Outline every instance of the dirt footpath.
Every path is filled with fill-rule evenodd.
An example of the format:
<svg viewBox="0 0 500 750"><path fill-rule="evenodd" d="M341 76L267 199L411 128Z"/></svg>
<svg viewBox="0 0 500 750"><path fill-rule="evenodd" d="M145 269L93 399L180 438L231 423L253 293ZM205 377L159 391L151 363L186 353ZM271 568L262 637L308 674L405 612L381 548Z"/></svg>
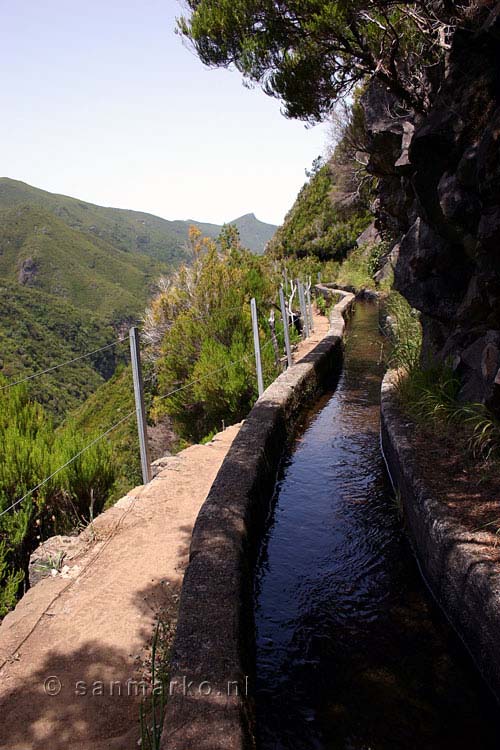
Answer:
<svg viewBox="0 0 500 750"><path fill-rule="evenodd" d="M175 607L187 559L193 524L222 462L240 427L236 425L219 434L208 445L196 445L160 462L158 475L148 486L137 488L95 520L92 530L84 532L64 574L44 579L30 590L0 626L0 750L131 750L137 746L140 692L135 686L142 678L158 613ZM316 315L314 335L299 346L295 359L305 356L328 331L328 320Z"/></svg>

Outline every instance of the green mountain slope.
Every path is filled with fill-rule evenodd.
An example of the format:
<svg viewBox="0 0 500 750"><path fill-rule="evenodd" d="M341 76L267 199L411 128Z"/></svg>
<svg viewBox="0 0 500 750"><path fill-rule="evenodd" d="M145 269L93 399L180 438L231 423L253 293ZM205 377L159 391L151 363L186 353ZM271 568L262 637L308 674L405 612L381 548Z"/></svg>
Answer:
<svg viewBox="0 0 500 750"><path fill-rule="evenodd" d="M241 243L244 247L248 248L257 254L263 254L266 248L267 243L271 241L278 228L277 226L265 223L258 220L254 214L250 213L229 222L237 227L239 232Z"/></svg>
<svg viewBox="0 0 500 750"><path fill-rule="evenodd" d="M0 212L0 276L3 280L18 284L24 288L33 287L65 300L78 309L90 311L112 322L135 318L142 310L147 300L149 287L160 271L160 265L143 256L125 252L96 237L91 237L68 227L64 222L38 207L21 206Z"/></svg>
<svg viewBox="0 0 500 750"><path fill-rule="evenodd" d="M0 371L9 382L24 378L108 344L140 316L147 302L152 284L163 268L160 264L148 257L123 251L97 237L92 237L69 227L54 215L36 206L21 205L0 212ZM119 346L30 380L27 385L31 396L43 404L59 420L83 401L114 373L117 364L127 360L127 342Z"/></svg>
<svg viewBox="0 0 500 750"><path fill-rule="evenodd" d="M109 343L126 331L130 323L140 318L158 276L185 259L185 248L190 224L196 224L205 235L216 237L222 228L217 225L178 221L171 222L143 213L100 207L69 197L52 194L4 177L0 182L0 370L9 382L20 379ZM126 342L117 351L111 350L29 381L28 386L31 395L44 404L59 421L113 375L117 364L126 361ZM262 251L275 228L258 221L252 213L236 220L243 243Z"/></svg>
<svg viewBox="0 0 500 750"><path fill-rule="evenodd" d="M284 224L277 231L270 244L270 252L280 257L298 257L315 256L322 261L331 260L342 260L352 248L356 247L356 239L370 223L371 217L362 201L344 204L338 198L337 176L334 165L330 162L319 169L303 187L299 193L295 202L285 218Z"/></svg>
<svg viewBox="0 0 500 750"><path fill-rule="evenodd" d="M194 224L207 236L215 238L220 232L222 226L195 221L169 221L147 213L121 209L102 207L74 198L48 192L9 178L0 178L0 209L28 205L48 211L70 227L94 238L99 238L126 252L143 254L174 265L186 259L184 246L187 240L189 226ZM276 227L261 222L251 213L233 221L240 230L243 244L256 253L262 253L266 244L275 232Z"/></svg>
<svg viewBox="0 0 500 750"><path fill-rule="evenodd" d="M0 285L0 373L10 382L26 377L103 346L118 338L115 330L101 318L87 311L78 309L65 301L38 289L25 289L14 283L2 281ZM27 384L30 394L45 406L59 420L84 400L113 374L118 364L127 361L127 344L125 342L104 351L31 380Z"/></svg>

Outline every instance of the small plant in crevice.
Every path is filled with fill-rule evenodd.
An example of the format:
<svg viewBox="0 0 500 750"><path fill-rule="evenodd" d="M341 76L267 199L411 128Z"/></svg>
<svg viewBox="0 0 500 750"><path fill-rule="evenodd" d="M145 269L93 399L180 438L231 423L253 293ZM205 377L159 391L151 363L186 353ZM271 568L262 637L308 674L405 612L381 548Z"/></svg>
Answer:
<svg viewBox="0 0 500 750"><path fill-rule="evenodd" d="M388 335L391 341L391 346L388 363L391 368L402 370L409 374L420 367L420 361L422 342L422 332L418 314L399 293L392 291L384 301L384 307L387 314L387 323Z"/></svg>
<svg viewBox="0 0 500 750"><path fill-rule="evenodd" d="M389 497L391 505L394 507L400 520L403 519L404 514L401 490L398 488L394 488L392 492L390 492Z"/></svg>
<svg viewBox="0 0 500 750"><path fill-rule="evenodd" d="M316 308L320 315L327 316L328 314L329 309L327 304L326 301L323 296L319 295L315 298L315 302Z"/></svg>
<svg viewBox="0 0 500 750"><path fill-rule="evenodd" d="M147 680L150 684L150 692L142 701L140 707L140 748L148 750L160 750L161 737L163 729L165 709L169 691L170 655L175 629L171 623L159 617L154 632L151 649L151 656L149 664L149 674Z"/></svg>
<svg viewBox="0 0 500 750"><path fill-rule="evenodd" d="M380 270L382 260L388 251L388 246L386 242L379 242L371 245L367 261L367 268L369 275L373 278L376 273Z"/></svg>
<svg viewBox="0 0 500 750"><path fill-rule="evenodd" d="M468 447L474 457L481 460L488 461L492 458L497 458L500 454L500 422L492 415L484 404L477 403L458 405L455 412L450 415L450 421L455 422L460 422L464 424L469 434L467 440Z"/></svg>
<svg viewBox="0 0 500 750"><path fill-rule="evenodd" d="M63 563L65 557L65 553L61 551L57 554L53 556L49 555L46 559L39 561L35 567L40 571L50 571L53 575L62 571Z"/></svg>

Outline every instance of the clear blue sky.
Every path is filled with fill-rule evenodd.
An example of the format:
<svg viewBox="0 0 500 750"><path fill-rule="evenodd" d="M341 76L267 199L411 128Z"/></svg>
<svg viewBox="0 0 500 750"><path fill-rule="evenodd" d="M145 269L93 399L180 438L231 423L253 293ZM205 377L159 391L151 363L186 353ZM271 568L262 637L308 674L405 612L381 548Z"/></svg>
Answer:
<svg viewBox="0 0 500 750"><path fill-rule="evenodd" d="M171 219L196 219L220 223L252 211L262 220L280 224L305 179L304 169L325 149L326 126L306 129L303 123L286 120L280 113L280 103L264 95L260 89L246 89L238 72L206 69L174 32L175 19L183 10L176 0L88 0L79 3L63 0L0 0L1 98L0 138L1 175L19 179L48 190L71 195L99 204L147 211Z"/></svg>

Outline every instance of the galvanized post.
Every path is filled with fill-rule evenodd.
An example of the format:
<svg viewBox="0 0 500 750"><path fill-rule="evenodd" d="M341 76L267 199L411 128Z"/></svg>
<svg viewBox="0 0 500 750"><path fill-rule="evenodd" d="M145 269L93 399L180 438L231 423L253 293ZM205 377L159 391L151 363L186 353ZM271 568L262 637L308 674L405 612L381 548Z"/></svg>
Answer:
<svg viewBox="0 0 500 750"><path fill-rule="evenodd" d="M296 278L296 283L298 300L300 312L300 316L302 321L302 338L305 338L305 333L306 329L304 319L304 314L302 297L301 288L301 282Z"/></svg>
<svg viewBox="0 0 500 750"><path fill-rule="evenodd" d="M289 324L288 315L286 310L284 292L282 285L280 287L279 293L280 301L281 313L284 329L285 348L287 357L288 367L292 367L293 363L291 349L290 345L289 330Z"/></svg>
<svg viewBox="0 0 500 750"><path fill-rule="evenodd" d="M129 332L130 338L130 347L133 378L136 413L139 440L142 472L143 481L145 485L150 482L152 478L152 474L147 433L146 408L145 410L143 381L140 355L139 334L138 327L132 327Z"/></svg>
<svg viewBox="0 0 500 750"><path fill-rule="evenodd" d="M305 299L303 284L298 280L297 280L299 295L299 300L301 312L302 319L303 319L305 338L309 338L310 333L309 328L308 314Z"/></svg>
<svg viewBox="0 0 500 750"><path fill-rule="evenodd" d="M321 284L321 272L318 272L317 275L317 280L318 284Z"/></svg>
<svg viewBox="0 0 500 750"><path fill-rule="evenodd" d="M285 293L288 294L288 278L287 269L285 265L283 272L284 280L284 285Z"/></svg>
<svg viewBox="0 0 500 750"><path fill-rule="evenodd" d="M251 312L254 344L257 378L259 398L263 394L264 390L262 370L261 355L258 322L257 310L255 298L251 298Z"/></svg>
<svg viewBox="0 0 500 750"><path fill-rule="evenodd" d="M310 321L310 329L312 333L314 330L314 322L312 306L310 289L309 285L306 292L306 299L308 310L309 317Z"/></svg>

